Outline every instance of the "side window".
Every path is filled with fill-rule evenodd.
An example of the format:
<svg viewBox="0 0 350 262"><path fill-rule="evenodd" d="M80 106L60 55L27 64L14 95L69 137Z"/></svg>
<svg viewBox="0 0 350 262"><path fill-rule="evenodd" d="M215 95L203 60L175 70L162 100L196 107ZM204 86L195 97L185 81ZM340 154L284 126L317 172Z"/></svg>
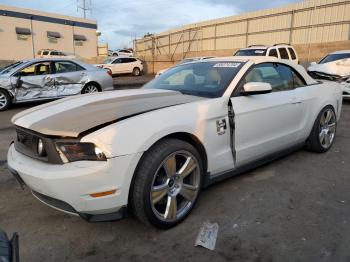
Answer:
<svg viewBox="0 0 350 262"><path fill-rule="evenodd" d="M47 51L43 51L42 55L43 54L44 55L48 55L50 53Z"/></svg>
<svg viewBox="0 0 350 262"><path fill-rule="evenodd" d="M23 69L19 72L16 74L23 77L30 76L46 75L51 74L52 70L51 69L51 62L42 62L34 64L33 64Z"/></svg>
<svg viewBox="0 0 350 262"><path fill-rule="evenodd" d="M270 56L278 58L277 48L276 50L276 48L272 48L271 50L270 48L269 55Z"/></svg>
<svg viewBox="0 0 350 262"><path fill-rule="evenodd" d="M126 58L121 58L121 63L129 63L130 61L130 59Z"/></svg>
<svg viewBox="0 0 350 262"><path fill-rule="evenodd" d="M291 59L295 60L293 59L296 59L296 55L293 49L294 48L288 48L291 58Z"/></svg>
<svg viewBox="0 0 350 262"><path fill-rule="evenodd" d="M58 52L54 51L52 51L51 54L53 56L58 56L59 55Z"/></svg>
<svg viewBox="0 0 350 262"><path fill-rule="evenodd" d="M60 62L55 62L55 72L58 73L66 73L80 71L86 70L77 64L67 61L58 61Z"/></svg>
<svg viewBox="0 0 350 262"><path fill-rule="evenodd" d="M287 51L286 48L280 48L278 49L280 54L281 59L289 59L289 56Z"/></svg>
<svg viewBox="0 0 350 262"><path fill-rule="evenodd" d="M292 71L293 77L294 87L296 88L306 86L306 83L304 79L296 73L297 72Z"/></svg>
<svg viewBox="0 0 350 262"><path fill-rule="evenodd" d="M260 82L269 83L272 88L272 92L287 91L295 88L294 83L294 74L293 70L289 67L285 65L274 63L264 63L254 66L248 73L243 80L242 85L249 82Z"/></svg>
<svg viewBox="0 0 350 262"><path fill-rule="evenodd" d="M121 63L121 59L119 58L117 59L116 59L111 63L113 64L117 64Z"/></svg>

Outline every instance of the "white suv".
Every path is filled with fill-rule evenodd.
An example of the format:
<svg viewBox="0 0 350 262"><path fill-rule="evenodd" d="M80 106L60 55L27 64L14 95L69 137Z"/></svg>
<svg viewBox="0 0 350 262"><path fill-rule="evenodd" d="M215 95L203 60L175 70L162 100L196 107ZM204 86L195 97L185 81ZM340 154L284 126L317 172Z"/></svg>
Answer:
<svg viewBox="0 0 350 262"><path fill-rule="evenodd" d="M113 75L116 74L124 74L131 73L135 76L139 76L142 74L143 70L143 62L140 60L134 57L110 57L105 60L102 64L96 64L95 66L106 69L110 69Z"/></svg>
<svg viewBox="0 0 350 262"><path fill-rule="evenodd" d="M292 61L296 63L299 63L298 55L293 46L286 44L275 44L274 46L254 45L252 45L246 48L239 49L234 55L235 56L269 56L276 57L280 59L284 59Z"/></svg>
<svg viewBox="0 0 350 262"><path fill-rule="evenodd" d="M132 53L134 52L128 49L118 49L120 50L112 51L111 54L113 56L124 56L133 57L134 54Z"/></svg>
<svg viewBox="0 0 350 262"><path fill-rule="evenodd" d="M42 49L37 52L37 57L40 58L67 58L74 59L77 57L74 55L69 55L63 52L57 50L49 49Z"/></svg>

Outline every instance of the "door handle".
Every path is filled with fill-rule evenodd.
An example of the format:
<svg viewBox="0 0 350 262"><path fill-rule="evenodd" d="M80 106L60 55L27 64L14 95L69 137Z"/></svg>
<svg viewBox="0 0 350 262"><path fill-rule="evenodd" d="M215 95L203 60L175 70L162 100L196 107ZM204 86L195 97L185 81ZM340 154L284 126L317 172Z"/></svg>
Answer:
<svg viewBox="0 0 350 262"><path fill-rule="evenodd" d="M300 104L303 102L301 101L296 98L292 98L291 101L292 104Z"/></svg>

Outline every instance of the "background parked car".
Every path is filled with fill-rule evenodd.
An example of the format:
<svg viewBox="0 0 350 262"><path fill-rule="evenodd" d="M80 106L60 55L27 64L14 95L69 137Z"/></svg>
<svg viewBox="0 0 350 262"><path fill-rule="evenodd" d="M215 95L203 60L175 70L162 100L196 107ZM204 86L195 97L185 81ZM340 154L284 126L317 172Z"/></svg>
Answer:
<svg viewBox="0 0 350 262"><path fill-rule="evenodd" d="M333 81L337 81L341 83L343 87L343 98L350 99L350 50L342 50L344 51L339 51L328 54L317 63L313 61L308 68L308 72L313 78L318 79L324 79Z"/></svg>
<svg viewBox="0 0 350 262"><path fill-rule="evenodd" d="M108 58L101 64L96 64L95 66L102 68L109 69L112 71L112 74L122 74L131 73L135 76L139 76L142 74L143 70L143 62L140 60L134 57L111 57L113 58Z"/></svg>
<svg viewBox="0 0 350 262"><path fill-rule="evenodd" d="M112 51L111 54L113 56L125 56L130 57L134 56L133 51L128 49L118 49L120 50Z"/></svg>
<svg viewBox="0 0 350 262"><path fill-rule="evenodd" d="M82 62L68 59L33 59L31 60L17 62L0 72L0 111L7 109L13 103L51 99L72 95L113 90L113 80L107 71Z"/></svg>
<svg viewBox="0 0 350 262"><path fill-rule="evenodd" d="M295 63L299 63L299 59L297 53L294 48L293 46L286 44L276 44L272 46L258 45L252 45L247 48L243 48L238 50L234 55L235 56L270 56L275 57L280 59L284 59L294 61Z"/></svg>
<svg viewBox="0 0 350 262"><path fill-rule="evenodd" d="M38 58L66 58L75 59L76 57L76 56L71 54L67 54L63 52L57 50L49 49L42 49L37 52Z"/></svg>

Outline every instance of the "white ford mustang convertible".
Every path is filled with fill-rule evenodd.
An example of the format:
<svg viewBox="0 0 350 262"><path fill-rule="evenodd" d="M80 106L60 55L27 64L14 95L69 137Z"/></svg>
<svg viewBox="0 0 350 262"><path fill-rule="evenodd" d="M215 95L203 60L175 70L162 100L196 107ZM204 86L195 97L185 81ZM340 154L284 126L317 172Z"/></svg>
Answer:
<svg viewBox="0 0 350 262"><path fill-rule="evenodd" d="M49 206L68 213L77 215L89 221L113 220L123 218L128 208L142 222L161 228L169 228L181 222L192 210L202 189L212 183L245 171L305 146L310 150L321 153L327 151L333 144L342 105L342 91L339 84L331 82L318 82L312 79L302 67L291 62L270 57L233 57L212 59L183 64L170 69L140 89L101 93L68 98L42 105L17 114L12 120L17 132L17 139L11 144L8 154L8 168L19 182L28 186L36 198Z"/></svg>

